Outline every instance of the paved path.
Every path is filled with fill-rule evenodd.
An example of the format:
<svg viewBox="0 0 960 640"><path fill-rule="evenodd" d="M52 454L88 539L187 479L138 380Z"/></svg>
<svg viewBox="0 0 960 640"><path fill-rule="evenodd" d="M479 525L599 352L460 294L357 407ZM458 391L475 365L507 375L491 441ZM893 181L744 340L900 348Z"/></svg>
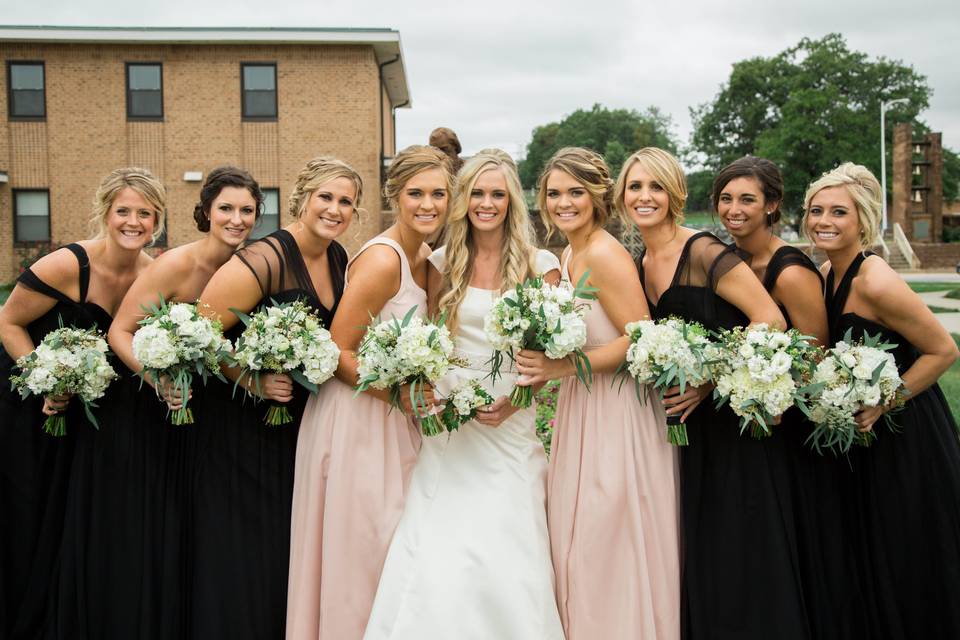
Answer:
<svg viewBox="0 0 960 640"><path fill-rule="evenodd" d="M937 282L960 283L960 275L955 271L903 271L899 274L908 282Z"/></svg>
<svg viewBox="0 0 960 640"><path fill-rule="evenodd" d="M960 299L946 298L947 291L942 291L938 292L927 292L919 294L924 303L931 306L954 309L957 312L945 313L936 313L935 315L949 332L954 333L960 333Z"/></svg>

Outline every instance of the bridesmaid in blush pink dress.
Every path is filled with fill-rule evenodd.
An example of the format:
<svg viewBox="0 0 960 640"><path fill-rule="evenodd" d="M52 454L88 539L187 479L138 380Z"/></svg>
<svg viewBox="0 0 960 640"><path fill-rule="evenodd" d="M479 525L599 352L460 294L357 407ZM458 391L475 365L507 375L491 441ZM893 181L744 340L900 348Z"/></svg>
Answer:
<svg viewBox="0 0 960 640"><path fill-rule="evenodd" d="M524 350L517 357L518 369L530 384L563 377L557 406L548 477L548 519L560 614L567 640L633 640L640 639L675 640L680 637L680 579L677 457L673 447L667 443L664 412L654 396L642 405L629 382L622 386L612 377L629 347L624 325L650 316L632 256L603 227L608 214L612 181L601 157L582 148L561 149L547 164L539 184L540 209L547 225L557 227L570 241L562 259L562 279L574 283L588 273L588 284L598 289L598 300L588 301L586 353L594 373L590 390L574 377L575 369L570 360L550 360L540 352Z"/></svg>
<svg viewBox="0 0 960 640"><path fill-rule="evenodd" d="M419 430L409 417L408 394L402 393L403 411L390 406L387 392L372 390L355 397L357 375L356 350L371 316L380 318L403 317L414 305L421 316L428 310L425 288L430 249L423 240L442 226L453 179L445 156L434 148L416 146L400 152L388 171L386 193L398 214L396 223L382 234L368 241L348 265L345 291L330 330L342 353L336 379L328 381L308 402L300 428L295 470L286 638L300 640L359 640L363 636L390 541L403 509L406 490L420 444ZM425 393L426 409L432 404L432 390Z"/></svg>

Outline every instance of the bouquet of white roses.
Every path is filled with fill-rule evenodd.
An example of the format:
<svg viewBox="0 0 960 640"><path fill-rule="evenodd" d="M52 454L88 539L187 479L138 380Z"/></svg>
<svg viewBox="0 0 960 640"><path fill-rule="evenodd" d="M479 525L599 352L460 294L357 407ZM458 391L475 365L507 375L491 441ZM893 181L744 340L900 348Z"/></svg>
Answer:
<svg viewBox="0 0 960 640"><path fill-rule="evenodd" d="M699 324L672 317L658 321L644 320L629 323L625 326L631 342L625 361L618 370L618 376L633 378L638 398L643 399L643 385L650 385L658 390L661 398L667 388L679 385L682 394L688 385L696 387L710 381L709 363L714 356L714 347L705 328ZM669 415L667 419L668 439L672 444L681 446L689 444L686 427L678 415Z"/></svg>
<svg viewBox="0 0 960 640"><path fill-rule="evenodd" d="M434 384L446 373L453 361L453 346L448 329L443 324L443 317L436 323L426 322L418 317L414 317L417 307L413 306L402 319L393 318L368 327L357 352L358 368L357 394L369 388L390 390L391 403L400 408L400 394L402 385L409 385L410 401L420 422L423 435L436 436L444 430L436 414L422 414L420 408L423 403L423 388L426 383Z"/></svg>
<svg viewBox="0 0 960 640"><path fill-rule="evenodd" d="M596 289L585 285L589 273L585 273L575 288L564 282L556 286L548 284L540 277L529 279L503 294L485 317L484 326L485 335L495 350L492 362L492 374L494 378L499 375L505 353L512 360L516 351L523 349L542 351L551 359L561 359L572 355L577 369L577 378L589 387L592 380L592 371L589 361L582 350L586 340L585 305L576 303L576 299L595 299ZM516 407L527 408L532 404L533 392L532 387L516 385L511 395L511 404Z"/></svg>
<svg viewBox="0 0 960 640"><path fill-rule="evenodd" d="M880 343L879 338L866 335L860 343L853 344L849 330L843 340L827 351L825 357L814 370L809 415L815 427L807 441L818 453L827 448L837 453L847 453L852 445L868 446L876 437L875 433L858 431L854 414L864 407L873 407L895 403L902 398L905 391L894 357L889 351L897 345ZM898 429L888 412L884 417L889 429Z"/></svg>
<svg viewBox="0 0 960 640"><path fill-rule="evenodd" d="M78 396L82 403L88 420L97 428L97 422L89 407L96 407L94 401L102 397L109 384L117 375L107 359L108 345L100 333L92 329L86 330L62 327L47 334L33 351L17 360L16 365L20 373L10 378L14 389L18 390L24 399L31 394L44 396L68 394ZM45 432L54 436L63 436L66 432L66 417L59 414L46 418L43 427Z"/></svg>
<svg viewBox="0 0 960 640"><path fill-rule="evenodd" d="M764 323L749 327L740 327L721 332L717 359L711 364L716 387L713 393L718 407L729 402L734 413L740 417L741 434L748 426L754 438L769 437L775 419L795 404L806 410L807 385L819 356L819 349L811 343L811 338L794 329L785 332L771 329Z"/></svg>
<svg viewBox="0 0 960 640"><path fill-rule="evenodd" d="M338 365L340 352L327 330L323 327L319 318L303 301L297 301L265 307L251 316L232 310L245 325L245 330L237 340L234 353L234 360L241 368L241 377L247 376L253 379L256 389L260 389L260 375L263 371L286 374L312 392L317 392L317 386L332 377ZM283 404L272 404L265 415L265 423L274 426L292 422L292 416Z"/></svg>
<svg viewBox="0 0 960 640"><path fill-rule="evenodd" d="M223 337L221 323L202 316L194 303L167 303L161 298L159 304L145 308L147 315L138 322L140 328L135 332L132 345L134 356L143 367L139 374L143 380L148 374L156 385L160 385L162 378L166 377L171 385L181 393L182 407L171 414L171 423L175 425L193 424L192 410L187 406L194 374L199 375L205 385L209 376L213 375L225 381L220 371L220 362L229 362L230 342Z"/></svg>
<svg viewBox="0 0 960 640"><path fill-rule="evenodd" d="M456 430L463 424L475 417L479 408L494 402L492 396L485 390L477 379L469 378L454 387L447 397L447 403L441 414L440 419L448 431Z"/></svg>

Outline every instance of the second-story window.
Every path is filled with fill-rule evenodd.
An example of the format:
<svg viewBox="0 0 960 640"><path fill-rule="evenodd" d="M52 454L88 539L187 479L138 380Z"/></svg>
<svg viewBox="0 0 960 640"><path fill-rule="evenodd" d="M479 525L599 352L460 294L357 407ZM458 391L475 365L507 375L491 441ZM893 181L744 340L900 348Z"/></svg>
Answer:
<svg viewBox="0 0 960 640"><path fill-rule="evenodd" d="M258 120L273 120L277 118L277 98L276 65L272 63L242 63L241 67L242 115L243 119Z"/></svg>
<svg viewBox="0 0 960 640"><path fill-rule="evenodd" d="M8 66L8 112L10 118L41 119L45 118L45 83L44 64L40 62L29 62L9 61Z"/></svg>
<svg viewBox="0 0 960 640"><path fill-rule="evenodd" d="M159 120L163 118L162 71L161 63L127 63L126 67L127 83L127 114L129 119L138 119Z"/></svg>

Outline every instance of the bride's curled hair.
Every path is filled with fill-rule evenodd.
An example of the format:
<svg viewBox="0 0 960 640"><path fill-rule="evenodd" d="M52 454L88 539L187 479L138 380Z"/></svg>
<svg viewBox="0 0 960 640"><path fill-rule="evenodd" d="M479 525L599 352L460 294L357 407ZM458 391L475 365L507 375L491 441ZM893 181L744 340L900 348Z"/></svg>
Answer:
<svg viewBox="0 0 960 640"><path fill-rule="evenodd" d="M468 216L471 193L479 176L486 171L500 171L505 179L509 200L504 227L504 237L499 268L501 292L511 289L535 273L536 243L516 165L507 153L498 149L484 149L468 160L458 174L458 187L449 210L443 238L445 249L445 266L443 271L439 296L439 310L447 313L447 325L453 333L457 328L459 308L465 297L472 274L476 249L473 237L473 229Z"/></svg>

